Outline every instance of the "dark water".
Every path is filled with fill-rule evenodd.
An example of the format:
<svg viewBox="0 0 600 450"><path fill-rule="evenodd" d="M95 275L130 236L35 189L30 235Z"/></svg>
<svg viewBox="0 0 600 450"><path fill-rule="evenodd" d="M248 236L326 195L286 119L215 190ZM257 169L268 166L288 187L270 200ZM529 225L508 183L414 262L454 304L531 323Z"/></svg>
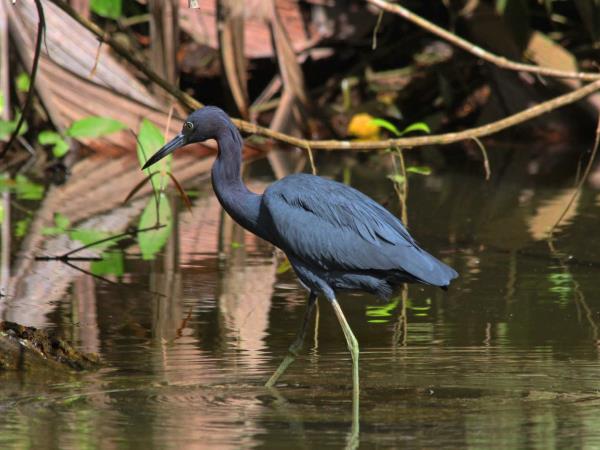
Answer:
<svg viewBox="0 0 600 450"><path fill-rule="evenodd" d="M0 374L0 448L123 449L174 448L344 448L351 432L351 360L336 319L327 302L320 301L318 318L308 337L304 353L281 379L276 391L261 387L283 357L302 319L306 295L290 272L278 273L282 259L268 246L226 224L219 235L220 213L210 190L201 185L192 214L181 212L176 242L156 262L141 261L133 245L129 250L120 284L112 285L81 274L75 275L64 296L46 305L28 305L47 325L74 341L82 350L98 352L107 365L103 370L56 381L11 373ZM415 285L388 305L365 295L340 295L340 303L361 345L360 448L600 448L600 373L598 325L600 310L600 241L597 237L600 196L595 191L584 190L551 246L543 239L573 192L568 182L538 183L504 180L485 183L480 175L435 175L410 178L409 226L421 245L457 269L461 276L448 292ZM391 186L382 178L376 183L357 170L352 183L382 202L390 196ZM5 307L4 316L11 319L14 303Z"/></svg>

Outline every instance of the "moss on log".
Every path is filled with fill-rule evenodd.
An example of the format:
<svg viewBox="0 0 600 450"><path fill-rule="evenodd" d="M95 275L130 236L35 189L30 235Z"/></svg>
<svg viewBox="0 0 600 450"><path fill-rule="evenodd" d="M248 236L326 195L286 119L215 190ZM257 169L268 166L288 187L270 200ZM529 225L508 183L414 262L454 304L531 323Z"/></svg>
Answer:
<svg viewBox="0 0 600 450"><path fill-rule="evenodd" d="M98 356L93 354L85 354L78 351L70 344L62 339L48 335L45 331L11 322L0 322L0 371L5 370L33 371L41 369L46 370L66 371L73 370L79 371L100 368L100 360Z"/></svg>

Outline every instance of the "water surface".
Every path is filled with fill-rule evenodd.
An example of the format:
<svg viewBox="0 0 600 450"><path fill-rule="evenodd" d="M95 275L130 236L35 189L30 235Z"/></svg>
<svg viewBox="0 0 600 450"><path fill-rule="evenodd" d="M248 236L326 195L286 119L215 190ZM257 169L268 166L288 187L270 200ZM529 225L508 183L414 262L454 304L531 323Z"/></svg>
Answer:
<svg viewBox="0 0 600 450"><path fill-rule="evenodd" d="M210 188L202 182L191 213L181 211L170 245L156 261L142 261L134 243L127 250L124 275L110 284L80 273L73 274L65 295L47 304L27 305L26 313L73 340L81 349L98 353L107 365L100 371L57 380L12 373L0 373L0 447L8 449L35 448L174 448L344 448L351 429L351 363L339 325L327 302L320 301L318 316L307 339L304 353L281 379L277 389L268 391L262 385L278 365L302 320L306 295L290 271L282 272L282 258L270 246L232 226L222 214ZM421 245L454 267L461 275L449 291L414 285L387 305L363 294L341 294L339 301L361 345L360 448L600 448L600 376L598 322L600 311L600 240L595 239L600 202L597 192L585 190L550 246L544 237L573 192L569 182L535 183L500 179L486 183L480 175L437 174L411 178L409 202L409 228ZM373 170L353 172L352 184L394 209L390 183ZM6 318L25 312L8 299L3 313Z"/></svg>

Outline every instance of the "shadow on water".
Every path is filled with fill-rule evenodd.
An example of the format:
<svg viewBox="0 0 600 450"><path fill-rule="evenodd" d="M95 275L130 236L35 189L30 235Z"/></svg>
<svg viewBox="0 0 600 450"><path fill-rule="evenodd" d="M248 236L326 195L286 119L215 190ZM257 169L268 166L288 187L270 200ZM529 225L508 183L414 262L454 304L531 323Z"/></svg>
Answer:
<svg viewBox="0 0 600 450"><path fill-rule="evenodd" d="M304 313L306 295L274 249L234 225L222 212L208 185L200 184L191 213L181 212L172 227L172 238L156 260L143 260L135 242L124 244L123 273L105 275L118 284L109 284L53 263L49 272L37 264L20 273L22 291L2 299L2 316L56 329L87 351L99 353L108 367L67 380L36 379L24 374L0 373L0 448L199 448L328 448L353 447L351 360L333 310L322 300L301 354L273 390L262 387L291 344ZM600 206L599 193L586 189L559 232L552 248L544 241L545 232L556 221L572 189L507 179L484 183L478 175L434 175L411 179L409 217L412 233L423 246L457 269L461 276L448 292L414 285L386 305L364 295L344 294L339 301L361 345L360 447L540 448L593 447L600 446L599 339L600 241L594 239ZM388 181L372 177L382 169L368 166L354 170L352 184L382 202L392 191ZM141 206L134 203L114 217L89 219L118 229L140 213ZM44 251L73 246L60 234L45 243Z"/></svg>

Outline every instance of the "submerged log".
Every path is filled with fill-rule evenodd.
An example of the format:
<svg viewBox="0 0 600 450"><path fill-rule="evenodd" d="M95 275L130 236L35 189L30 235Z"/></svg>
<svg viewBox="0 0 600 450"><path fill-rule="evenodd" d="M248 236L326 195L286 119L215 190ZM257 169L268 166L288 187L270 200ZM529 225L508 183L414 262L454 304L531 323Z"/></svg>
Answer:
<svg viewBox="0 0 600 450"><path fill-rule="evenodd" d="M78 351L70 344L62 339L48 335L45 331L17 324L13 322L0 322L0 371L7 370L16 370L28 372L39 370L63 371L74 370L78 371L95 369L100 367L100 360L98 356L93 354L85 354Z"/></svg>

